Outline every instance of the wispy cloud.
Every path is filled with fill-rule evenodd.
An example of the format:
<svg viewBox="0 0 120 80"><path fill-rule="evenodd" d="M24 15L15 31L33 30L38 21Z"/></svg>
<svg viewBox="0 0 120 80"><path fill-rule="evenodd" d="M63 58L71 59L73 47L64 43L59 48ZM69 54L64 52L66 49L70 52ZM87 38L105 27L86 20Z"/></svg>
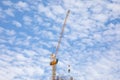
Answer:
<svg viewBox="0 0 120 80"><path fill-rule="evenodd" d="M29 16L24 16L23 19L24 23L27 25L31 24L32 20Z"/></svg>
<svg viewBox="0 0 120 80"><path fill-rule="evenodd" d="M8 0L2 2L2 3L7 6L10 6L14 4L10 1L6 1Z"/></svg>
<svg viewBox="0 0 120 80"><path fill-rule="evenodd" d="M15 8L19 10L19 11L28 10L29 10L29 6L26 2L20 1L19 1L15 4Z"/></svg>
<svg viewBox="0 0 120 80"><path fill-rule="evenodd" d="M21 23L17 21L13 21L13 25L15 25L17 27L21 27L23 25Z"/></svg>
<svg viewBox="0 0 120 80"><path fill-rule="evenodd" d="M15 16L12 9L8 9L4 11L6 12L5 13L10 16L14 17Z"/></svg>

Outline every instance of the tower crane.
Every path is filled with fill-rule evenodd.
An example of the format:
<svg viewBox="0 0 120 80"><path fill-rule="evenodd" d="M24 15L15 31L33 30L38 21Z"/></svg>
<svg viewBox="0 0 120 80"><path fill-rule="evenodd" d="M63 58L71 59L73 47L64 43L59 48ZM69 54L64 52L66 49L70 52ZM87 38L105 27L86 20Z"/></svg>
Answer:
<svg viewBox="0 0 120 80"><path fill-rule="evenodd" d="M55 53L52 53L51 56L51 60L50 64L52 67L52 80L57 80L55 79L56 77L56 66L58 62L58 59L56 58L59 50L60 45L63 35L65 26L66 26L67 19L69 15L70 11L71 10L68 10L65 18L64 23L62 27L62 31L61 31L60 35L56 49Z"/></svg>

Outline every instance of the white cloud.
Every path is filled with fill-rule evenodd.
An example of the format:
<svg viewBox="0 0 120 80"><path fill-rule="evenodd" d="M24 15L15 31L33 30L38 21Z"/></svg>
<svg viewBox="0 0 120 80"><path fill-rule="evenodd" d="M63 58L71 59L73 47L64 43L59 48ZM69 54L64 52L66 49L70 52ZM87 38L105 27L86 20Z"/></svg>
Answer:
<svg viewBox="0 0 120 80"><path fill-rule="evenodd" d="M37 20L35 21L39 23L37 24L41 24L43 21L43 20L39 15L35 15L34 18Z"/></svg>
<svg viewBox="0 0 120 80"><path fill-rule="evenodd" d="M13 30L7 30L6 33L7 31L7 35L12 36L16 34L17 33Z"/></svg>
<svg viewBox="0 0 120 80"><path fill-rule="evenodd" d="M52 12L56 15L60 14L64 14L65 12L65 11L62 6L58 5L53 5L55 6L51 6L52 10Z"/></svg>
<svg viewBox="0 0 120 80"><path fill-rule="evenodd" d="M93 35L94 39L97 41L101 41L102 39L102 37L100 33L97 33Z"/></svg>
<svg viewBox="0 0 120 80"><path fill-rule="evenodd" d="M13 12L15 10L8 8L9 9L5 10L5 13L10 16L14 17L15 16Z"/></svg>
<svg viewBox="0 0 120 80"><path fill-rule="evenodd" d="M8 39L8 37L7 38L4 35L11 37L12 40L12 37L14 37L16 35L16 31L13 30L5 29L5 28L0 28L0 34L3 34L3 35L1 35L1 38L4 38L6 40ZM5 38L6 38L6 39Z"/></svg>
<svg viewBox="0 0 120 80"><path fill-rule="evenodd" d="M98 14L102 12L103 11L103 7L100 5L96 5L98 6L94 6L92 9L92 12Z"/></svg>
<svg viewBox="0 0 120 80"><path fill-rule="evenodd" d="M107 8L111 10L112 10L113 13L116 13L114 14L118 16L120 13L120 8L118 7L120 7L119 3L111 3L107 5Z"/></svg>
<svg viewBox="0 0 120 80"><path fill-rule="evenodd" d="M27 74L29 75L27 76L32 76L37 74L38 75L39 73L40 76L44 74L44 70L39 67L33 66L34 67L30 66L25 66L27 67L23 67L24 72Z"/></svg>
<svg viewBox="0 0 120 80"><path fill-rule="evenodd" d="M14 21L12 22L14 26L15 25L17 27L21 27L23 25L21 23L17 21Z"/></svg>
<svg viewBox="0 0 120 80"><path fill-rule="evenodd" d="M44 70L43 70L39 67L23 66L25 67L14 67L16 66L12 67L14 66L8 66L10 67L3 68L0 72L1 76L0 74L0 79L7 80L11 80L16 79L14 78L19 76L17 75L24 75L20 77L22 78L29 79L27 78L31 77L35 75L39 75L42 76L44 74ZM26 75L27 74L27 76L23 76ZM9 75L8 76L8 74L9 74Z"/></svg>
<svg viewBox="0 0 120 80"><path fill-rule="evenodd" d="M26 25L30 25L32 22L32 21L31 17L27 16L25 16L24 15L23 20Z"/></svg>
<svg viewBox="0 0 120 80"><path fill-rule="evenodd" d="M2 2L2 3L7 6L10 6L14 4L10 1L6 1L8 0Z"/></svg>
<svg viewBox="0 0 120 80"><path fill-rule="evenodd" d="M41 31L41 37L44 38L49 38L50 40L54 39L54 34L50 31Z"/></svg>
<svg viewBox="0 0 120 80"><path fill-rule="evenodd" d="M38 8L38 10L39 13L43 13L48 17L55 20L56 18L56 17L50 9L50 7L46 7L42 4L39 4L37 10Z"/></svg>
<svg viewBox="0 0 120 80"><path fill-rule="evenodd" d="M23 53L30 57L31 57L37 54L35 51L31 50L24 50Z"/></svg>
<svg viewBox="0 0 120 80"><path fill-rule="evenodd" d="M106 22L108 18L108 16L104 14L95 14L97 15L93 14L95 15L93 16L95 20L99 21L100 22Z"/></svg>
<svg viewBox="0 0 120 80"><path fill-rule="evenodd" d="M1 34L4 30L4 28L0 27L0 32Z"/></svg>
<svg viewBox="0 0 120 80"><path fill-rule="evenodd" d="M0 7L0 18L5 18L5 14L4 16L3 11Z"/></svg>
<svg viewBox="0 0 120 80"><path fill-rule="evenodd" d="M23 61L24 59L24 61L27 60L24 56L23 54L17 54L16 57L17 60Z"/></svg>
<svg viewBox="0 0 120 80"><path fill-rule="evenodd" d="M16 2L15 8L16 8L20 11L27 10L28 11L29 10L29 6L26 2L20 1L17 3Z"/></svg>

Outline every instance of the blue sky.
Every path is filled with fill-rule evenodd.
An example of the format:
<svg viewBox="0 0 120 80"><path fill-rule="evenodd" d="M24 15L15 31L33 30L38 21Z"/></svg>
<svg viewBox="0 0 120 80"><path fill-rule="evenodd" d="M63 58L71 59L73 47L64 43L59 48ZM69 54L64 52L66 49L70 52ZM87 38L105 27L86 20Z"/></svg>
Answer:
<svg viewBox="0 0 120 80"><path fill-rule="evenodd" d="M51 66L49 65L50 59L50 54L55 51L56 44L59 38L63 22L66 15L67 10L71 10L67 23L62 41L57 57L59 60L57 67L57 75L71 75L77 80L119 80L120 78L120 21L120 0L0 0L0 80L50 80L51 74ZM67 73L68 65L71 65L71 73L69 74Z"/></svg>

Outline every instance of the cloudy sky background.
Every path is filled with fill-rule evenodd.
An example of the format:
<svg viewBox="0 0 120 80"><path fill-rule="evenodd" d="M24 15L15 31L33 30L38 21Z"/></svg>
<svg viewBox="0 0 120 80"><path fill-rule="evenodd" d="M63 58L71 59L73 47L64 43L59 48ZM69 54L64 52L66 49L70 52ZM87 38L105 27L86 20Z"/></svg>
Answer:
<svg viewBox="0 0 120 80"><path fill-rule="evenodd" d="M72 10L71 11L67 23L62 41L59 51L58 56L59 62L57 66L57 75L72 75L76 80L120 80L120 0L0 0L0 80L50 80L51 74L51 68L49 64L50 60L50 53L55 52L55 48L60 35L62 25L68 9ZM69 74L67 72L67 65L71 64L71 73Z"/></svg>

